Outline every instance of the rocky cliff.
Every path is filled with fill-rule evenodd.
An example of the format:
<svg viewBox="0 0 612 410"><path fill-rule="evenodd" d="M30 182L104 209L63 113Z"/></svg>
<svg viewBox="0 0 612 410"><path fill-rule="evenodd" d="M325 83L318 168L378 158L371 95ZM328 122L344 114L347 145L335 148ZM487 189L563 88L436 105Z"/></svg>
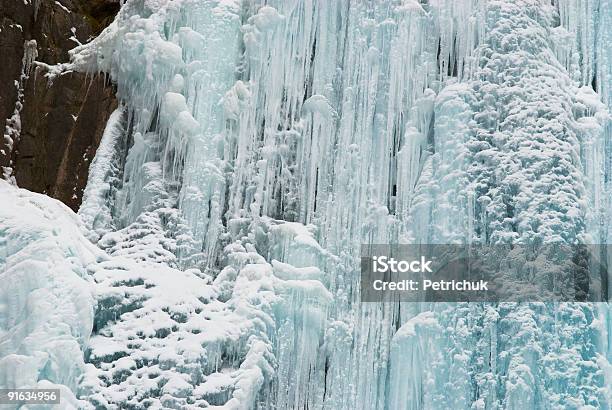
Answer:
<svg viewBox="0 0 612 410"><path fill-rule="evenodd" d="M108 117L117 105L112 84L102 75L94 76L57 69L56 65L69 60L68 50L93 38L110 23L119 9L119 0L0 0L0 54L3 62L0 66L0 128L4 131L0 146L0 164L3 177L15 181L21 187L57 198L76 210L80 204L82 192L86 182L89 164L98 145Z"/></svg>

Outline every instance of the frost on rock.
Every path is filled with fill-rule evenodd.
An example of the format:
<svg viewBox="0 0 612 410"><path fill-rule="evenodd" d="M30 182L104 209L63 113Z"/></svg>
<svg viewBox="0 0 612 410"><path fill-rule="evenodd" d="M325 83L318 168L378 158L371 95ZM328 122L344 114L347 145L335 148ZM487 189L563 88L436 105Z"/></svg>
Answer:
<svg viewBox="0 0 612 410"><path fill-rule="evenodd" d="M117 84L121 106L111 117L91 170L80 213L88 239L98 245L93 262L81 262L96 314L76 351L85 350L77 378L65 384L80 398L100 408L190 408L369 409L610 408L612 312L607 304L499 304L359 303L360 245L381 243L530 244L553 243L610 243L610 110L612 10L609 0L323 1L142 0L125 2L115 21L97 39L72 51L71 69L107 72ZM543 288L555 273L542 272L538 278Z"/></svg>
<svg viewBox="0 0 612 410"><path fill-rule="evenodd" d="M9 158L7 162L10 166L3 166L1 175L4 180L15 182L13 174L11 154L16 143L20 137L22 124L21 123L21 111L22 111L25 97L24 92L25 83L31 73L31 69L38 54L37 45L36 40L26 40L24 43L24 54L22 60L21 74L18 81L15 82L17 97L13 114L10 118L6 119L5 129L3 135L3 146L7 148L0 149L0 155Z"/></svg>

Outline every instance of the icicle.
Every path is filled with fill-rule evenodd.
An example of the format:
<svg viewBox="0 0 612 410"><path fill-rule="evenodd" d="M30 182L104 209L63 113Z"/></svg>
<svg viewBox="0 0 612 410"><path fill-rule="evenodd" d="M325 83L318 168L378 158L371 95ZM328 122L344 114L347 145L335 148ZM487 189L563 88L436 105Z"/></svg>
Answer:
<svg viewBox="0 0 612 410"><path fill-rule="evenodd" d="M186 321L163 330L164 339L185 338L195 346L181 363L183 351L150 335L166 349L158 364L182 370L163 391L171 398L150 397L153 403L168 407L185 405L185 391L199 402L232 408L267 407L273 402L284 408L335 409L537 407L544 401L555 406L608 405L602 381L594 391L584 384L608 364L590 351L612 351L591 317L609 317L608 309L573 305L501 305L361 304L359 290L359 245L381 243L528 243L539 240L573 242L611 238L610 220L610 125L607 113L590 86L610 105L609 16L598 12L609 0L547 2L538 0L490 1L272 1L163 0L125 3L115 22L96 40L73 51L73 67L89 71L104 70L115 79L126 113L122 175L114 180L105 203L92 187L81 212L87 225L116 226L115 232L100 232L99 244L111 255L170 269L167 273L198 285L194 292L212 292L207 304L192 299ZM110 375L95 362L94 381L87 385L112 402L115 385L97 386ZM107 265L97 275L110 305L117 286L139 287L109 283L118 272ZM589 377L565 383L548 383L562 365ZM147 320L118 312L131 330ZM95 167L92 182L116 175ZM162 274L154 272L156 286L165 289ZM204 329L214 336L196 336L190 331ZM109 154L103 146L98 164ZM124 326L119 320L106 329ZM163 299L166 308L175 300Z"/></svg>

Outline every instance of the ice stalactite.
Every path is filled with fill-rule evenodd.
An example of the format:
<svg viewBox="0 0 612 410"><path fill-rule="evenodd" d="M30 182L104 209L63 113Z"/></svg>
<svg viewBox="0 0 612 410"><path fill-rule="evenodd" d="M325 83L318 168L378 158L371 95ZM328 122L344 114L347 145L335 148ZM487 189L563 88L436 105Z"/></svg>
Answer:
<svg viewBox="0 0 612 410"><path fill-rule="evenodd" d="M433 179L438 182L432 195L435 201L432 205L432 218L428 225L434 226L428 243L472 243L477 237L475 221L484 217L476 215L475 210L476 200L474 190L468 172L468 168L471 164L469 141L474 138L475 133L474 108L476 104L476 97L474 92L467 84L460 83L447 86L439 94L435 102L434 144L432 162L434 169ZM412 219L416 222L419 215Z"/></svg>
<svg viewBox="0 0 612 410"><path fill-rule="evenodd" d="M92 240L97 242L104 233L113 229L112 223L113 219L112 211L113 205L113 198L123 175L124 157L126 149L126 141L122 140L126 132L126 111L124 106L113 112L108 121L95 157L90 167L87 187L84 192L83 199L79 212L80 217L87 229Z"/></svg>
<svg viewBox="0 0 612 410"><path fill-rule="evenodd" d="M611 29L612 15L610 11L612 4L607 0L600 0L591 2L578 2L560 1L558 7L561 13L566 16L560 23L567 39L563 50L568 50L576 54L573 70L586 74L581 77L581 83L587 87L580 88L575 108L578 124L578 132L583 141L581 155L589 183L588 188L591 193L589 207L599 212L593 212L589 221L591 226L603 226L603 231L598 235L592 235L594 243L610 243L610 206L612 202L610 180L611 164L610 160L612 137L612 119L609 114L612 107L610 92L612 85L612 68L611 61L612 51L609 46L612 33ZM598 348L609 362L612 358L611 340L612 330L610 323L611 313L609 305L602 305L597 308L597 320L601 333L598 338ZM612 386L612 379L609 365L600 360L607 386ZM608 402L612 399L611 395L607 392ZM607 106L607 110L601 106L601 101Z"/></svg>
<svg viewBox="0 0 612 410"><path fill-rule="evenodd" d="M132 142L121 173L109 173L96 166L91 179L112 179L111 190L93 189L80 213L87 219L100 197L106 197L112 219L106 223L100 214L99 245L115 257L134 259L138 265L114 262L94 275L101 289L99 300L101 322L97 324L88 360L92 363L82 393L95 403L108 407L135 403L150 395L149 405L177 406L186 404L223 405L227 408L247 408L259 401L264 390L289 407L313 400L315 390L302 390L301 385L310 382L311 368L325 368L317 346L323 343L326 313L331 296L321 283L323 276L316 263L322 250L302 224L287 225L268 220L251 204L247 213L232 215L225 226L221 225L227 206L226 180L234 168L235 141L231 132L242 109L251 103L250 85L236 80L234 70L240 59L240 15L231 2L186 2L182 10L174 2L155 10L145 8L150 17L125 23L139 34L123 39L112 26L98 41L99 50L111 50L111 64L104 54L91 56L84 47L76 57L118 77L119 93L125 100L123 134ZM157 282L153 264L174 267L200 267L218 276L210 286L206 285L208 274L188 268L186 280L166 269L165 274L176 279L179 286L192 275L193 287L210 293L211 301L184 302L177 298L164 301L156 292L170 291L167 284ZM145 52L123 65L134 40L170 51L165 62ZM138 356L129 343L127 328L133 328L147 357L129 363L123 356ZM148 80L160 82L160 89L148 88L146 99L134 92L142 87L140 75L149 75ZM272 15L250 19L264 32L281 16ZM145 23L163 22L164 33L151 31ZM287 375L281 386L273 382L274 370ZM204 325L208 320L213 327L222 320L226 325L212 332ZM119 17L127 20L133 10L128 3ZM145 375L156 382L144 387L137 379ZM176 318L172 306L179 304L187 308ZM261 183L252 199L265 199ZM114 299L119 290L128 295L122 304ZM109 340L109 334L126 334L126 338ZM145 268L152 272L148 280L139 273ZM300 361L290 360L296 350L301 351ZM135 76L121 76L120 70L131 71ZM218 261L224 265L222 272L215 271ZM151 329L147 323L154 318L157 324ZM109 123L109 135L118 127ZM319 109L313 98L312 113ZM115 324L107 318L123 318ZM228 45L233 44L233 52L227 52ZM139 384L139 392L130 388ZM104 346L115 346L111 352Z"/></svg>
<svg viewBox="0 0 612 410"><path fill-rule="evenodd" d="M553 11L547 5L537 2L505 2L493 1L486 4L486 35L476 51L478 65L469 76L471 89L466 92L469 107L451 115L452 120L466 114L467 138L460 133L452 139L460 150L449 148L457 161L465 154L468 166L462 174L464 190L456 198L465 205L440 212L452 221L460 221L467 213L474 240L485 243L531 243L556 241L592 243L592 238L602 238L598 215L604 204L597 200L602 178L590 169L604 166L597 158L602 152L600 123L606 118L600 104L586 91L580 91L553 57L546 40ZM536 408L543 400L560 406L575 405L607 406L606 395L597 392L606 386L597 369L598 356L595 352L597 333L590 328L597 315L596 306L565 304L559 306L502 304L496 308L495 336L479 355L491 356L506 352L496 360L496 368L482 368L473 349L467 348L470 374L489 377L488 394L477 397L474 403L486 409L500 404L505 408ZM435 142L443 145L445 113L436 111ZM441 368L451 368L457 357L446 357L446 346L441 344ZM438 400L435 389L429 388L424 393L425 406ZM437 318L442 323L462 310L461 306L456 306ZM557 369L575 362L575 369L567 374L581 374L581 378L572 378ZM483 326L477 321L468 325L466 335L479 334ZM441 172L447 167L434 167L434 181L439 184L447 179ZM465 238L465 224L448 231ZM576 333L569 337L552 336L556 332L566 334L572 328ZM456 174L466 162L460 161L451 168ZM453 228L453 223L433 223L437 227ZM407 385L402 388L404 401L411 393ZM454 341L453 350L461 350L462 344ZM583 146L583 161L576 155ZM487 317L484 310L472 317ZM577 319L559 321L558 317L573 317ZM411 346L419 342L417 338L406 342ZM444 155L444 151L436 150L435 158ZM441 340L453 339L452 331ZM560 383L546 383L559 378L564 380ZM576 107L594 107L575 112ZM567 386L572 386L574 393L567 393ZM438 347L428 353L436 356ZM587 222L595 218L590 230ZM478 383L478 377L472 377L472 383ZM446 397L447 402L458 395ZM462 130L459 125L450 130ZM392 363L401 360L397 355Z"/></svg>
<svg viewBox="0 0 612 410"><path fill-rule="evenodd" d="M201 246L210 267L215 263L215 254L218 250L218 240L223 230L222 221L226 194L225 177L225 165L222 160L224 146L221 132L225 120L223 107L219 102L235 81L235 68L239 54L239 45L240 19L234 6L228 6L223 4L205 3L203 7L197 8L191 16L192 26L179 29L179 42L182 46L189 61L190 70L185 90L193 105L189 111L197 118L203 118L199 127L191 117L181 132L192 138L188 143L188 151L184 159L179 208L191 233ZM189 129L199 129L198 135L189 135ZM171 116L170 121L174 122L175 118Z"/></svg>

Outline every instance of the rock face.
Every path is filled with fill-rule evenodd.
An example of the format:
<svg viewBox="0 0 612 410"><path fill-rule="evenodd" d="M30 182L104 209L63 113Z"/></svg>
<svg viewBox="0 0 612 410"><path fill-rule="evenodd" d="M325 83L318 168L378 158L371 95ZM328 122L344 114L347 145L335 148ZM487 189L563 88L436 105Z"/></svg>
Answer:
<svg viewBox="0 0 612 410"><path fill-rule="evenodd" d="M90 161L94 156L102 135L107 119L117 105L112 88L101 76L87 79L85 74L73 72L58 76L50 81L45 75L45 68L37 67L27 82L24 98L24 109L21 115L22 125L20 139L14 154L14 174L19 186L47 194L62 201L76 211L80 204L82 191L85 187Z"/></svg>
<svg viewBox="0 0 612 410"><path fill-rule="evenodd" d="M4 63L0 65L0 127L5 135L0 142L0 166L4 168L4 177L14 178L19 186L37 192L42 192L59 199L76 210L80 204L82 191L86 182L90 159L92 159L109 116L117 105L112 84L103 76L93 76L72 72L51 75L47 66L68 61L70 49L95 37L113 18L119 8L119 0L23 0L0 0L0 52ZM32 63L31 59L44 64Z"/></svg>

